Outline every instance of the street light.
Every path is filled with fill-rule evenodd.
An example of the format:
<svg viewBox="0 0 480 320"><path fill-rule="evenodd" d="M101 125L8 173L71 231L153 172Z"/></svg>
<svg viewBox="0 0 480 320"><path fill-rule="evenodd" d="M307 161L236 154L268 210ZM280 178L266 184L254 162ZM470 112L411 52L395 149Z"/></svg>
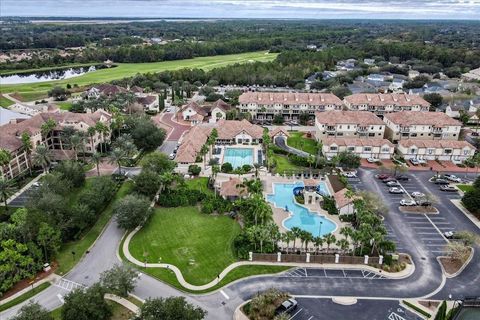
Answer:
<svg viewBox="0 0 480 320"><path fill-rule="evenodd" d="M320 221L319 231L319 235L321 238L321 233L323 221Z"/></svg>

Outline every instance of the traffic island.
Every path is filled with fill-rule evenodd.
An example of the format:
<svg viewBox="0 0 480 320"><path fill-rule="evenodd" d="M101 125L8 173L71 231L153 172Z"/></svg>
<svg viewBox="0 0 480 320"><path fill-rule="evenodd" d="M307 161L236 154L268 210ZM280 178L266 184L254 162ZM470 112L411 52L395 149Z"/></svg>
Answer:
<svg viewBox="0 0 480 320"><path fill-rule="evenodd" d="M459 258L455 258L451 256L444 256L436 257L441 266L443 272L447 278L453 278L460 274L470 262L472 260L474 253L474 249L468 246L468 252L465 253L464 257Z"/></svg>
<svg viewBox="0 0 480 320"><path fill-rule="evenodd" d="M399 206L399 211L403 213L414 214L439 214L439 213L438 209L432 206Z"/></svg>

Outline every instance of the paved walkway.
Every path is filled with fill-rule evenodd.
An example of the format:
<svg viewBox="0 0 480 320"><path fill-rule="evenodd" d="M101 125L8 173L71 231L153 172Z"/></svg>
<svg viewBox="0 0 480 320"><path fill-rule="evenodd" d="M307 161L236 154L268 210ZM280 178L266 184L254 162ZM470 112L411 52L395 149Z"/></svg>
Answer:
<svg viewBox="0 0 480 320"><path fill-rule="evenodd" d="M239 266L250 265L271 265L280 266L303 267L321 267L325 269L359 269L377 273L381 273L384 277L392 279L402 279L410 276L414 272L415 268L413 264L409 265L402 271L395 273L386 272L367 265L341 264L327 264L305 263L272 262L258 261L242 261L231 264L221 272L217 278L206 284L198 286L188 283L184 278L182 273L179 268L172 264L160 263L143 263L132 256L129 250L129 244L134 235L142 228L138 226L135 230L128 234L123 244L122 250L126 258L131 262L141 267L150 268L163 268L172 270L174 272L178 282L185 288L194 291L200 291L210 289L216 285L231 271Z"/></svg>
<svg viewBox="0 0 480 320"><path fill-rule="evenodd" d="M166 140L169 141L177 141L181 138L183 134L191 128L191 126L185 125L177 122L172 119L176 115L173 113L163 113L156 122L162 124L173 129L169 134Z"/></svg>
<svg viewBox="0 0 480 320"><path fill-rule="evenodd" d="M113 294L105 294L104 298L115 302L123 306L131 311L136 314L139 314L140 309L138 306L126 299Z"/></svg>

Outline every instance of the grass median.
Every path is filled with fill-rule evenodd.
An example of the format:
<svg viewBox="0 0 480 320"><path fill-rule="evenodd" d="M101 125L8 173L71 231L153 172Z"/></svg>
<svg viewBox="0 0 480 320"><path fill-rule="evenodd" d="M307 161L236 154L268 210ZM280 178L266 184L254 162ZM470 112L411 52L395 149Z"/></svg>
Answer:
<svg viewBox="0 0 480 320"><path fill-rule="evenodd" d="M318 147L317 142L313 139L305 137L305 133L303 132L289 132L290 136L287 139L287 143L290 147L298 149L309 153L313 155L316 155L318 151Z"/></svg>
<svg viewBox="0 0 480 320"><path fill-rule="evenodd" d="M47 288L51 285L49 282L45 282L36 287L29 291L4 304L0 305L0 312L8 309L25 301L28 300L34 296Z"/></svg>

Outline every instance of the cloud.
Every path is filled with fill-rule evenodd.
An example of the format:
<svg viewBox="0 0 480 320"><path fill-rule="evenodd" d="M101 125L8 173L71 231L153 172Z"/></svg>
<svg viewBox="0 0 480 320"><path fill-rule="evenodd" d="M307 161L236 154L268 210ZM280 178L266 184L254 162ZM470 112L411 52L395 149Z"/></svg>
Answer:
<svg viewBox="0 0 480 320"><path fill-rule="evenodd" d="M411 19L470 19L479 20L480 14L480 0L356 0L220 0L107 0L103 1L95 0L2 0L2 16L42 16L113 17L150 17L159 18L172 17L213 18L314 18L318 19L335 18L394 19L398 18Z"/></svg>

